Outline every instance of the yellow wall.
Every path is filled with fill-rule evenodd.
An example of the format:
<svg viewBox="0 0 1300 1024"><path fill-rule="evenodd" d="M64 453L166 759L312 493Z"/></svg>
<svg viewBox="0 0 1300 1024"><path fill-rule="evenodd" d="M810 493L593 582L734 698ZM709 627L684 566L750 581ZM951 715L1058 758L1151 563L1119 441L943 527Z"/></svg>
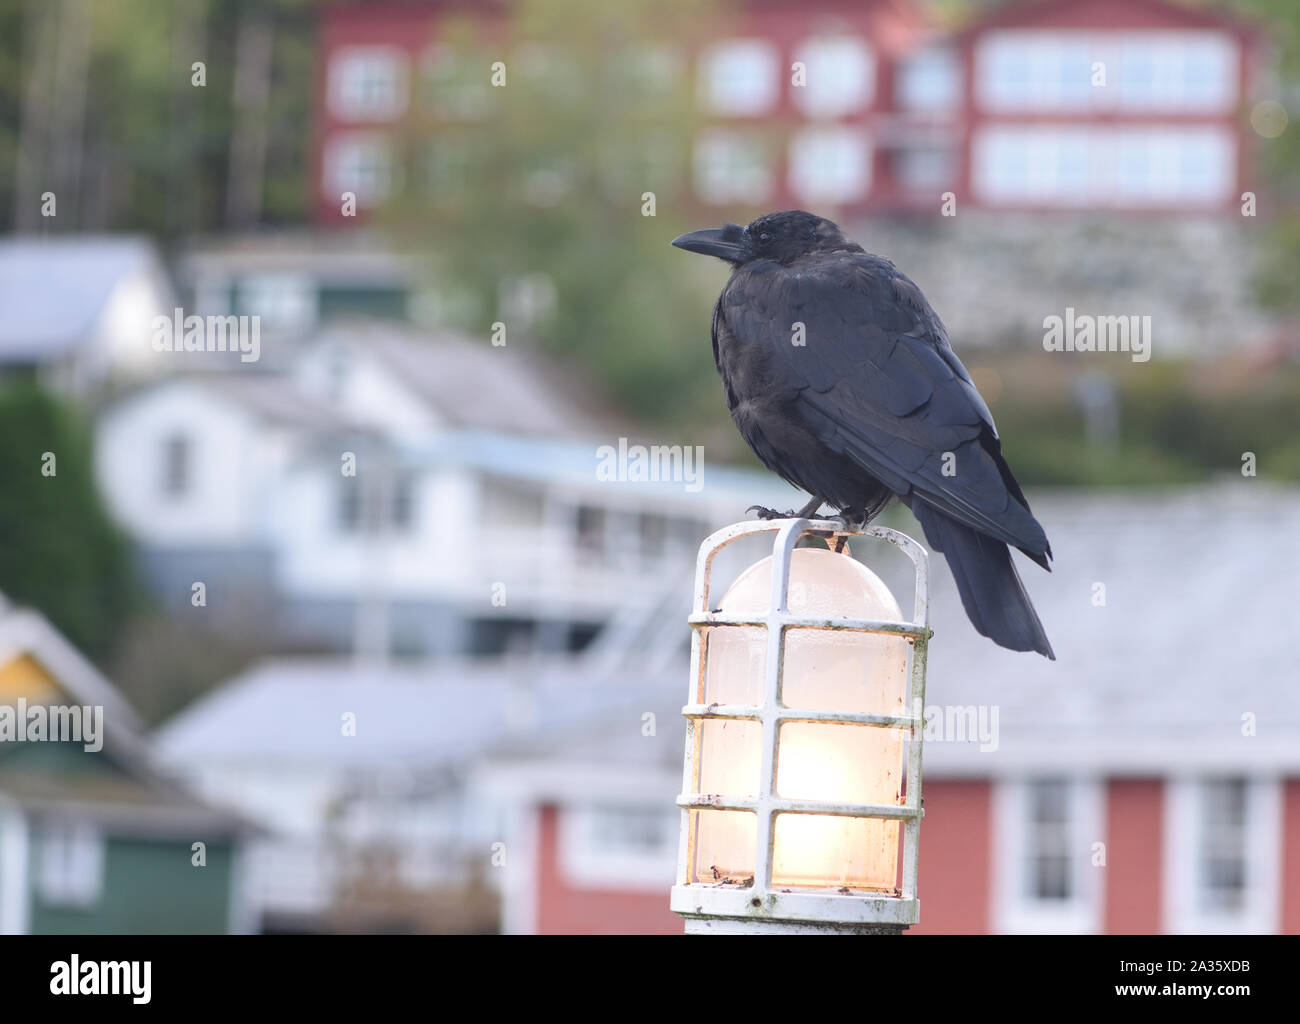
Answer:
<svg viewBox="0 0 1300 1024"><path fill-rule="evenodd" d="M14 704L19 697L25 697L28 702L47 704L63 693L53 678L36 659L24 653L12 659L0 667L0 704Z"/></svg>

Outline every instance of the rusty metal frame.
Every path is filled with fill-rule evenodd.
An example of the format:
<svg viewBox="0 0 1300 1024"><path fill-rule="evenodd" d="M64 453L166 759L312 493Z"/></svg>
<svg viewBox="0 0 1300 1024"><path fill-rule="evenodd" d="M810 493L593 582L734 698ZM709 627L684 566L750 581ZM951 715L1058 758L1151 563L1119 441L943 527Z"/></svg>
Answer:
<svg viewBox="0 0 1300 1024"><path fill-rule="evenodd" d="M898 531L877 525L849 531L834 521L798 519L738 523L713 533L701 546L697 562L692 615L691 701L698 701L705 668L703 630L722 626L765 627L768 645L763 703L758 706L689 704L683 708L687 729L682 793L676 801L682 810L677 879L671 895L671 909L687 919L687 932L731 932L753 930L812 931L896 931L918 921L917 862L921 805L921 775L926 654L931 631L928 620L928 553L917 541ZM786 632L792 628L843 630L903 636L912 642L908 714L896 715L787 708L780 700ZM827 722L906 729L909 737L905 799L901 805L861 804L782 798L776 794L776 750L782 722ZM803 813L904 821L902 886L897 894L842 894L832 890L772 888L772 870L775 818L778 813ZM915 568L914 606L911 621L808 618L792 615L788 607L789 573L793 550L804 535L825 536L838 551L846 539L857 536L878 538L894 545L910 558ZM760 793L752 798L699 793L700 722L711 719L746 719L762 724ZM758 822L753 884L687 882L694 857L695 820L699 812L712 809L753 812ZM772 587L767 615L734 615L710 610L712 562L719 551L740 538L774 531Z"/></svg>

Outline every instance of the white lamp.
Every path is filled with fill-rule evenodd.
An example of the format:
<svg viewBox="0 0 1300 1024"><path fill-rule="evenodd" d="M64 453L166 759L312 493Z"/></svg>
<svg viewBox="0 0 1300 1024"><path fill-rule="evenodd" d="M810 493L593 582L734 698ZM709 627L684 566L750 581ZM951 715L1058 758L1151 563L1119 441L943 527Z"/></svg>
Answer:
<svg viewBox="0 0 1300 1024"><path fill-rule="evenodd" d="M926 551L915 540L885 527L846 532L828 521L793 520L737 524L711 535L701 547L696 575L691 697L683 712L688 719L678 875L670 906L686 919L686 932L898 931L919 919L916 889L926 644L928 640ZM912 621L905 621L894 597L878 577L844 551L849 536L871 536L894 544L911 558L917 572ZM773 554L746 569L713 609L710 587L713 558L729 543L758 532L776 532ZM794 547L808 532L829 537L834 550ZM900 821L902 825L902 873L899 869Z"/></svg>

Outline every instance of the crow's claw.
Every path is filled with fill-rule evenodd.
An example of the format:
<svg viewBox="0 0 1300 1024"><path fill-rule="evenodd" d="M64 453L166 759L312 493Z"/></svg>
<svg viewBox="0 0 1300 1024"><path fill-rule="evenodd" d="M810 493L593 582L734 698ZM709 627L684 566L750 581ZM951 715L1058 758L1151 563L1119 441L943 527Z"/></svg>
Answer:
<svg viewBox="0 0 1300 1024"><path fill-rule="evenodd" d="M793 518L795 514L791 511L787 512L780 512L773 509L758 505L753 505L746 509L746 512L756 512L758 519L767 520Z"/></svg>
<svg viewBox="0 0 1300 1024"><path fill-rule="evenodd" d="M859 513L855 513L845 510L838 514L825 517L828 521L836 523L846 532L855 532L861 530L867 523L867 517Z"/></svg>

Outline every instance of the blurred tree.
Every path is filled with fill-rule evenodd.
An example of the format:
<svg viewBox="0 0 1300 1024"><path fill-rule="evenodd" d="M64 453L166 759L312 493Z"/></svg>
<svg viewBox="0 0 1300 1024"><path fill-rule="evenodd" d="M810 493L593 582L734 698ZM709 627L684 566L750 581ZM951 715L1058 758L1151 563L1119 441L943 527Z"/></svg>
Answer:
<svg viewBox="0 0 1300 1024"><path fill-rule="evenodd" d="M128 544L110 521L95 488L89 430L76 413L30 381L11 381L0 390L0 478L6 485L0 489L0 588L14 603L31 605L43 612L68 639L101 666L113 652L125 623L140 606Z"/></svg>
<svg viewBox="0 0 1300 1024"><path fill-rule="evenodd" d="M170 237L183 233L299 221L305 213L314 80L311 0L115 0L110 5L77 0L0 0L0 37L22 42L0 54L0 159L15 175L0 175L0 225L24 231L130 230ZM55 191L59 209L55 219L40 216L40 194Z"/></svg>
<svg viewBox="0 0 1300 1024"><path fill-rule="evenodd" d="M420 69L405 136L403 192L380 217L398 238L431 254L444 320L487 340L496 321L505 325L507 345L536 343L569 357L607 386L621 408L650 422L681 428L723 422L707 331L707 310L726 273L706 273L667 244L679 232L699 226L685 183L695 114L690 89L690 56L679 40L708 38L722 30L709 26L710 10L700 2L631 0L614 5L592 0L521 0L510 8L506 25L454 23Z"/></svg>
<svg viewBox="0 0 1300 1024"><path fill-rule="evenodd" d="M1300 123L1300 5L1294 0L1234 0L1234 7L1260 29L1277 62L1276 80L1266 83L1266 95L1249 97L1244 128L1249 137L1258 137L1261 168L1268 180L1268 193L1262 196L1258 214L1266 241L1266 260L1258 283L1263 301L1291 315L1300 315L1300 288L1296 287L1297 267L1300 263ZM1280 105L1282 113L1277 108L1262 105L1268 103Z"/></svg>

